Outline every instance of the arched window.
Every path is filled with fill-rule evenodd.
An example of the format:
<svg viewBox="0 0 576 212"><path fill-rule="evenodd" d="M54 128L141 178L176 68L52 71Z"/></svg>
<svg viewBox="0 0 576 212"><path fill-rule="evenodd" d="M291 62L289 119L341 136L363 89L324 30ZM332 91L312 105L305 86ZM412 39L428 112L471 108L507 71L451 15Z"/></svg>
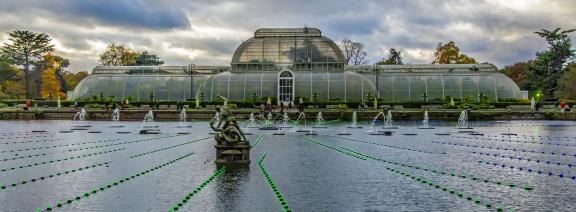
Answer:
<svg viewBox="0 0 576 212"><path fill-rule="evenodd" d="M282 102L287 105L289 102L294 100L294 80L293 73L288 70L284 70L279 73L278 78L278 104Z"/></svg>

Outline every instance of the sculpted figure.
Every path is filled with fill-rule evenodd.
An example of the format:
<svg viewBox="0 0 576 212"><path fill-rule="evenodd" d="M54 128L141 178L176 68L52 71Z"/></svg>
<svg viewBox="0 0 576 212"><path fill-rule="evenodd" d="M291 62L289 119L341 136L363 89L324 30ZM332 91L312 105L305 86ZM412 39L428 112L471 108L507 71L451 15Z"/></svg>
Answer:
<svg viewBox="0 0 576 212"><path fill-rule="evenodd" d="M235 118L231 112L227 107L226 102L227 104L227 100L225 97L219 96L220 98L224 99L225 105L221 107L222 106L217 106L216 109L218 116L211 119L210 126L214 131L218 132L216 135L216 139L218 143L224 142L232 144L239 142L248 142L244 135L240 127Z"/></svg>

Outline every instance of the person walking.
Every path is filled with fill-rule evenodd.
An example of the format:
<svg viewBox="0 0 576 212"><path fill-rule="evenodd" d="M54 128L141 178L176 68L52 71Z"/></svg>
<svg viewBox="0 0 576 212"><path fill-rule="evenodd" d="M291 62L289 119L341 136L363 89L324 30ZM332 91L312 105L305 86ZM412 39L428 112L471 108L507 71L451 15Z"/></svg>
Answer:
<svg viewBox="0 0 576 212"><path fill-rule="evenodd" d="M304 112L304 102L302 98L299 98L299 104L298 106L300 114L302 112Z"/></svg>

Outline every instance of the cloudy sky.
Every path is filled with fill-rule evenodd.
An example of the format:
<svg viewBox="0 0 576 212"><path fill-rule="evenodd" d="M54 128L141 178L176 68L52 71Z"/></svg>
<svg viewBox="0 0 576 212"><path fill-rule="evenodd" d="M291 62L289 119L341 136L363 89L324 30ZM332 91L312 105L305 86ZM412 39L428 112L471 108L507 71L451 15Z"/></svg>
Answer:
<svg viewBox="0 0 576 212"><path fill-rule="evenodd" d="M431 63L434 49L439 42L454 40L463 52L483 62L491 62L500 67L516 62L533 58L535 52L546 48L544 41L536 36L533 32L543 28L576 28L576 0L372 0L246 0L230 1L208 0L17 0L2 0L0 7L0 42L5 43L9 31L20 29L49 33L57 49L57 54L70 59L72 71L89 70L98 63L98 55L103 52L108 43L115 42L125 43L135 50L146 50L156 54L170 65L185 65L191 63L203 65L227 65L235 49L242 41L251 37L256 29L264 27L315 27L321 29L324 35L336 41L346 38L362 42L366 45L371 62L376 62L385 56L388 48L401 48L406 63ZM571 36L576 41L576 33Z"/></svg>

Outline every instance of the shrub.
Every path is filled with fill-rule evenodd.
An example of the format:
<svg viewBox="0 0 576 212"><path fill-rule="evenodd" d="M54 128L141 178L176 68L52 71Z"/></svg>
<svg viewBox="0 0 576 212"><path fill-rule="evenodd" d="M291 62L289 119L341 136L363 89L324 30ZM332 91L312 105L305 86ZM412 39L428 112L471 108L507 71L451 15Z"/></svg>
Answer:
<svg viewBox="0 0 576 212"><path fill-rule="evenodd" d="M97 109L101 109L105 107L104 105L98 104L88 104L84 106L87 108Z"/></svg>
<svg viewBox="0 0 576 212"><path fill-rule="evenodd" d="M348 109L348 105L346 104L339 104L339 106L338 104L336 108L339 109Z"/></svg>

